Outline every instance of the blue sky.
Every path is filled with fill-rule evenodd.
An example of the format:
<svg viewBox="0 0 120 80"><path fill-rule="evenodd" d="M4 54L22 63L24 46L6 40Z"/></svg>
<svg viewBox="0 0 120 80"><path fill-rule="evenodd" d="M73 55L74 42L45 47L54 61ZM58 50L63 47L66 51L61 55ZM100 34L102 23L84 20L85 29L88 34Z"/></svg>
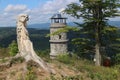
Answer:
<svg viewBox="0 0 120 80"><path fill-rule="evenodd" d="M72 2L77 2L80 0L0 0L0 26L4 27L5 26L15 26L16 24L16 20L18 15L20 14L24 14L24 13L29 15L29 19L30 17L28 24L33 24L46 23L50 22L50 18L53 14L57 13L65 8L67 4L70 4ZM70 20L74 21L75 19L71 17L70 17L68 21Z"/></svg>
<svg viewBox="0 0 120 80"><path fill-rule="evenodd" d="M16 20L18 15L20 14L24 14L24 13L29 15L29 18L28 25L31 24L35 24L46 23L50 22L50 18L53 14L57 13L62 10L66 8L66 5L70 4L72 2L77 2L80 0L0 0L0 27L13 26L17 25L16 24ZM69 17L68 18L67 22L73 22L78 21L82 22L82 20L77 20L72 17L69 16L64 14L65 17ZM118 22L120 19L120 18L116 17L118 18L111 19L115 21L117 20Z"/></svg>
<svg viewBox="0 0 120 80"><path fill-rule="evenodd" d="M38 5L43 4L47 1L49 0L0 0L0 4L3 4L1 5L0 5L0 9L3 8L5 8L7 5L12 4L14 5L19 4L19 5L22 4L27 5L30 9L31 7L31 9L36 7Z"/></svg>

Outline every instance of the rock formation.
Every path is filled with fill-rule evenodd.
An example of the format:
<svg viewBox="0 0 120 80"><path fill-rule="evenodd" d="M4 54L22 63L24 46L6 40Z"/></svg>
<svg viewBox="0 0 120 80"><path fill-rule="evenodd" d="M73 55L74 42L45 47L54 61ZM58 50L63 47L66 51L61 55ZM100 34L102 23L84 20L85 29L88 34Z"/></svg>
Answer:
<svg viewBox="0 0 120 80"><path fill-rule="evenodd" d="M35 62L45 70L50 73L52 73L52 71L50 67L38 56L36 54L33 48L33 45L29 38L29 34L26 28L27 26L27 22L29 19L28 15L26 14L22 14L18 16L17 23L17 37L18 49L19 51L17 55L21 56L21 57L25 58L26 62L30 61L31 60Z"/></svg>

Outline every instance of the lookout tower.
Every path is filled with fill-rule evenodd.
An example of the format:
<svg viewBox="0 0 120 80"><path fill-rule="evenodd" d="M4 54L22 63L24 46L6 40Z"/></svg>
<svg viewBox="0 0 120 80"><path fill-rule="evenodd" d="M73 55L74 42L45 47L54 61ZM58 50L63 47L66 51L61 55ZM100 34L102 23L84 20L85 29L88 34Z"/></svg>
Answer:
<svg viewBox="0 0 120 80"><path fill-rule="evenodd" d="M57 55L67 53L68 52L67 45L68 40L67 39L67 33L63 33L65 32L61 33L57 35L51 35L50 38L50 56L51 58L55 58ZM66 20L67 18L61 16L61 14L54 14L51 18L50 35L51 34L62 28L66 27Z"/></svg>

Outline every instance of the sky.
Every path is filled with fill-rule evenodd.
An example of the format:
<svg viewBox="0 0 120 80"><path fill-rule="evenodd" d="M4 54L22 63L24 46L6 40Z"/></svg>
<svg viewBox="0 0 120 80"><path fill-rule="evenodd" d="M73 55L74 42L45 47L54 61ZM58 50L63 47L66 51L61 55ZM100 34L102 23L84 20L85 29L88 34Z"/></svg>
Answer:
<svg viewBox="0 0 120 80"><path fill-rule="evenodd" d="M0 26L4 27L5 26L15 26L16 24L17 16L20 14L28 14L29 16L29 20L28 24L35 24L46 23L50 22L50 19L53 14L60 13L58 12L66 8L66 4L67 5L73 2L77 2L80 0L0 0ZM66 17L69 17L68 22L77 20L69 16Z"/></svg>
<svg viewBox="0 0 120 80"><path fill-rule="evenodd" d="M4 26L6 27L11 26L15 26L16 24L17 16L20 14L27 14L29 15L29 19L28 24L35 24L46 23L50 23L50 19L53 15L66 8L68 6L65 6L73 2L79 2L79 0L0 0L0 27L4 27ZM67 22L73 22L77 21L82 22L82 20L80 19L78 20L74 18L64 14L62 15L68 18ZM120 19L120 17L116 17L118 18L113 18L109 20L115 21L119 21Z"/></svg>

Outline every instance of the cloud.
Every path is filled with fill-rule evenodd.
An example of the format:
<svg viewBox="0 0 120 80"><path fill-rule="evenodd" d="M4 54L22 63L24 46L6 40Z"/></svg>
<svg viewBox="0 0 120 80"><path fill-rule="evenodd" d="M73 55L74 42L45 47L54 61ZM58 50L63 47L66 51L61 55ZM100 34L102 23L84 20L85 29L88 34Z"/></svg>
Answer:
<svg viewBox="0 0 120 80"><path fill-rule="evenodd" d="M4 11L1 11L0 18L0 26L15 26L16 24L16 19L19 14L24 13L28 14L32 11L26 6L28 5L14 5L8 4L10 5L6 6L7 7L2 10Z"/></svg>
<svg viewBox="0 0 120 80"><path fill-rule="evenodd" d="M78 2L78 0L49 0L44 3L45 4L40 5L36 5L36 7L32 9L29 9L27 5L27 4L22 5L18 4L15 5L11 4L7 5L4 9L0 15L0 25L6 26L10 25L13 26L11 25L16 25L16 19L19 14L24 13L28 13L26 14L30 15L30 19L29 24L42 23L50 22L50 18L53 14L57 13L61 10L66 8L66 5L70 4L72 2ZM73 19L72 17L71 19Z"/></svg>
<svg viewBox="0 0 120 80"><path fill-rule="evenodd" d="M25 5L12 5L10 4L3 10L7 12L18 11L23 11L27 9L27 6Z"/></svg>
<svg viewBox="0 0 120 80"><path fill-rule="evenodd" d="M60 9L66 8L66 5L70 4L72 2L77 2L79 0L49 0L51 1L47 1L46 4L43 5L42 9L44 13L55 13L59 12Z"/></svg>
<svg viewBox="0 0 120 80"><path fill-rule="evenodd" d="M31 21L35 23L37 23L40 22L38 23L43 22L50 22L49 17L50 19L52 15L56 13L60 13L58 12L61 11L66 8L66 5L70 4L72 2L78 2L78 0L52 0L48 1L44 4L43 5L36 8L31 11ZM36 22L35 21L36 19Z"/></svg>

